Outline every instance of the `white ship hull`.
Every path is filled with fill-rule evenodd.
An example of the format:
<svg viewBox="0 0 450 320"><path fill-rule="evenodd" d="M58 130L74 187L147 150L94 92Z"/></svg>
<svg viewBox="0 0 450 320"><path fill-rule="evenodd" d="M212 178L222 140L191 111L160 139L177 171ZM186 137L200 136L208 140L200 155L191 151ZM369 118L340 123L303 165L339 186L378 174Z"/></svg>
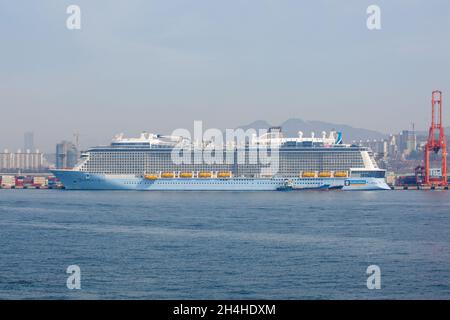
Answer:
<svg viewBox="0 0 450 320"><path fill-rule="evenodd" d="M54 170L53 172L68 190L121 190L176 191L274 191L285 185L286 181L289 180L295 189L321 189L325 186L332 188L349 191L358 190L388 190L390 189L383 178L284 178L227 178L223 179L217 178L161 178L153 180L145 179L144 177L131 175L115 175L95 174L71 170Z"/></svg>

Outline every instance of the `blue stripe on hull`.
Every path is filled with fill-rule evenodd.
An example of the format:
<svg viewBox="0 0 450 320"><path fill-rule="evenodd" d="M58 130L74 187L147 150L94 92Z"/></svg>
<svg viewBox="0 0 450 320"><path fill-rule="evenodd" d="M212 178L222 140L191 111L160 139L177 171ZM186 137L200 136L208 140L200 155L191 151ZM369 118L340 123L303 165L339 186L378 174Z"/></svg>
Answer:
<svg viewBox="0 0 450 320"><path fill-rule="evenodd" d="M110 176L99 174L93 174L79 171L61 170L54 170L53 173L64 185L68 190L159 190L164 191L168 190L179 191L274 191L279 187L283 186L286 180L285 178L259 179L242 178L220 179L215 178L211 179L181 179L183 178L148 180L141 177L131 176ZM336 187L343 186L342 190L386 190L391 189L385 184L384 179L370 178L366 178L364 185L360 179L353 183L352 179L344 178L291 178L294 187L301 189L310 189L319 188L325 185L332 187Z"/></svg>

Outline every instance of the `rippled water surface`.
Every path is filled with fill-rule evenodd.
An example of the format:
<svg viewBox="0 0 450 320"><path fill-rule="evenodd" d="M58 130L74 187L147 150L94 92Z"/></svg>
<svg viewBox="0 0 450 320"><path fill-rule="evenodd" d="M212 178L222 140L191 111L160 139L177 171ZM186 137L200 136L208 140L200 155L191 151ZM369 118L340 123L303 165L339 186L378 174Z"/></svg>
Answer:
<svg viewBox="0 0 450 320"><path fill-rule="evenodd" d="M45 190L0 190L0 298L7 299L225 299L318 299L450 298L450 191L322 192L97 192ZM366 284L366 268L373 263L381 268L382 290L368 290ZM75 264L81 268L81 290L69 290L66 286L66 267Z"/></svg>

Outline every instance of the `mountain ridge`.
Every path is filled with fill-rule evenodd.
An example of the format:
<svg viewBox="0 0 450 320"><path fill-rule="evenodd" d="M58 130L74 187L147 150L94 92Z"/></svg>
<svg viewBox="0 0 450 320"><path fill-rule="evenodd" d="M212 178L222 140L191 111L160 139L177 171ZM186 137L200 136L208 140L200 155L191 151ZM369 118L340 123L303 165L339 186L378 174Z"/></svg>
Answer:
<svg viewBox="0 0 450 320"><path fill-rule="evenodd" d="M290 118L276 126L280 126L285 136L291 137L298 136L298 131L302 131L305 136L310 136L313 131L316 136L320 136L322 131L328 132L334 130L342 132L345 141L348 143L354 140L362 140L385 139L389 137L389 134L384 133L374 130L353 127L349 125L332 123L314 120L308 121L297 118ZM252 128L257 130L262 129L268 129L274 126L265 120L256 120L246 125L242 125L237 127L246 130Z"/></svg>

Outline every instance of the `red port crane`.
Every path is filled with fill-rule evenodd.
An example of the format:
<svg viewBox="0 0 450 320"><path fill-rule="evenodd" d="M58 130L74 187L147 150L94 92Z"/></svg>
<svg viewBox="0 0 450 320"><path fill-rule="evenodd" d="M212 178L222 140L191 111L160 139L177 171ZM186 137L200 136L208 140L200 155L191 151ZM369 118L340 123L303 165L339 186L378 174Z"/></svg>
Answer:
<svg viewBox="0 0 450 320"><path fill-rule="evenodd" d="M442 124L442 92L437 90L432 92L432 119L428 140L425 147L424 157L425 167L425 175L423 184L429 186L448 186L447 167L447 155L446 138L444 132L444 128ZM437 154L440 150L442 155L441 170L441 176L430 176L430 153L433 152Z"/></svg>

